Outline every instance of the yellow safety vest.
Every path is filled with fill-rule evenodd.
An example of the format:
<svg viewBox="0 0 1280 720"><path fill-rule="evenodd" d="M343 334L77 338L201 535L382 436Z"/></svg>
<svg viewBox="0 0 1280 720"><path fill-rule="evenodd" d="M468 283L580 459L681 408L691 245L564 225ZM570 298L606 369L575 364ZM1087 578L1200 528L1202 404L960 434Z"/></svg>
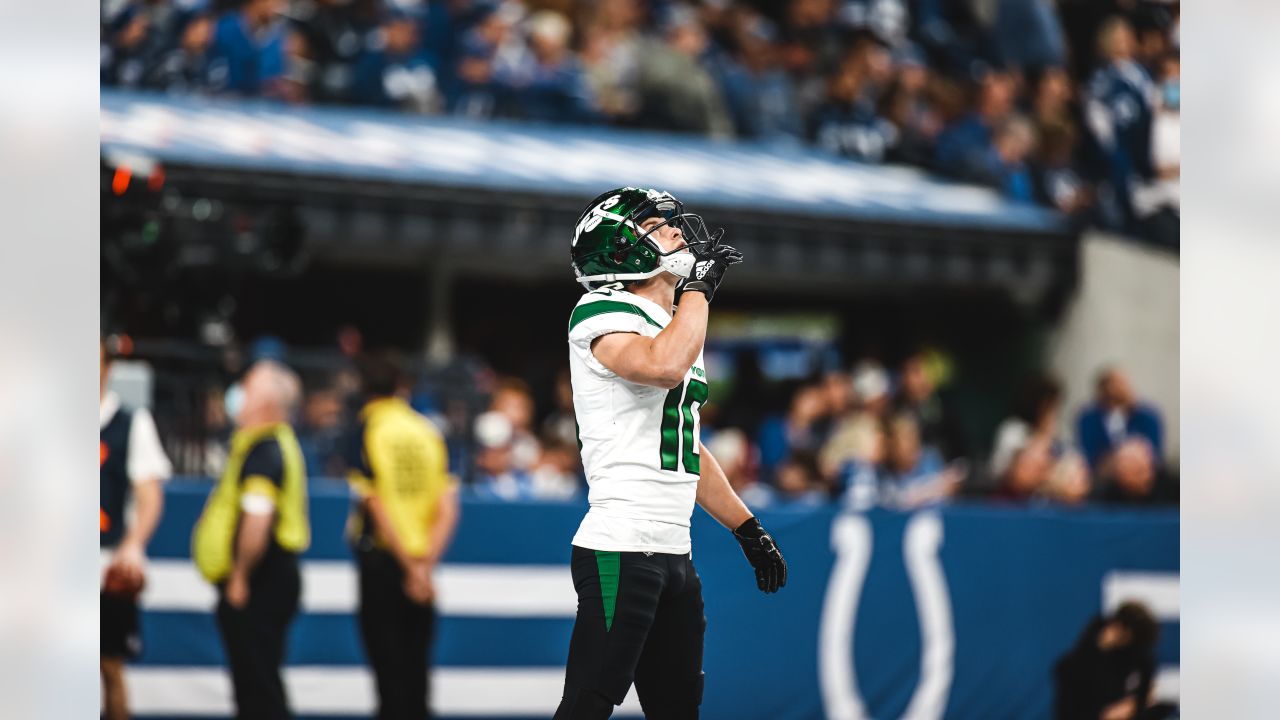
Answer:
<svg viewBox="0 0 1280 720"><path fill-rule="evenodd" d="M242 467L251 450L263 440L274 439L278 443L283 463L283 480L276 501L276 517L273 531L275 541L281 548L294 553L301 553L309 546L310 536L307 502L305 463L293 429L287 423L275 423L237 431L233 436L225 468L217 487L211 493L193 533L192 542L192 556L199 571L209 582L216 583L225 579L233 566L235 538L241 510L242 481L241 476Z"/></svg>
<svg viewBox="0 0 1280 720"><path fill-rule="evenodd" d="M448 472L448 459L446 445L439 431L424 417L399 398L381 398L369 402L359 414L360 456L348 471L348 480L355 494L361 498L376 495L381 501L401 543L408 554L419 557L430 552L430 531L435 522L441 498L452 482ZM386 548L385 540L377 536L370 537L372 529L364 511L358 504L348 524L349 537L357 543L369 538L376 547Z"/></svg>

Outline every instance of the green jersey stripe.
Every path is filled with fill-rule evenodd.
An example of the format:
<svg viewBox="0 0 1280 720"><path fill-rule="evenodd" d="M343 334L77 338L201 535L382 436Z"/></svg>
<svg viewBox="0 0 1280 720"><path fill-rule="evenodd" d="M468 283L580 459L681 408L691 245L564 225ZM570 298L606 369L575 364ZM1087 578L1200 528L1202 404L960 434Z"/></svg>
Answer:
<svg viewBox="0 0 1280 720"><path fill-rule="evenodd" d="M620 575L620 553L616 551L602 551L596 550L596 554L598 573L601 587L606 626L606 632L610 631L615 612Z"/></svg>
<svg viewBox="0 0 1280 720"><path fill-rule="evenodd" d="M569 326L570 331L582 322L599 315L614 312L619 312L633 314L641 317L653 326L660 329L664 327L654 320L642 310L634 305L618 301L607 300L593 302L576 307L572 313Z"/></svg>

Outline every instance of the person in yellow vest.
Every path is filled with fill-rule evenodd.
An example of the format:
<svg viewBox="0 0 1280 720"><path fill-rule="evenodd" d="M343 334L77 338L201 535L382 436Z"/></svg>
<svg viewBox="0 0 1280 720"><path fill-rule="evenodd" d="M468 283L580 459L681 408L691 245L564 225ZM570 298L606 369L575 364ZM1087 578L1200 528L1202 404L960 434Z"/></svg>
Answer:
<svg viewBox="0 0 1280 720"><path fill-rule="evenodd" d="M438 430L397 395L402 386L399 365L391 355L370 355L361 362L362 385L368 401L359 414L358 425L348 454L349 480L357 501L348 527L359 568L359 620L364 646L376 679L380 720L429 718L428 658L435 622L433 572L450 541L459 516L457 486L448 473L447 450Z"/></svg>
<svg viewBox="0 0 1280 720"><path fill-rule="evenodd" d="M281 671L287 630L298 609L301 587L298 557L310 544L304 460L289 420L300 399L300 382L294 373L275 361L259 361L250 368L242 382L243 404L236 414L237 431L232 438L224 473L206 504L193 536L193 557L201 574L218 588L217 621L227 655L239 719L268 720L290 717Z"/></svg>

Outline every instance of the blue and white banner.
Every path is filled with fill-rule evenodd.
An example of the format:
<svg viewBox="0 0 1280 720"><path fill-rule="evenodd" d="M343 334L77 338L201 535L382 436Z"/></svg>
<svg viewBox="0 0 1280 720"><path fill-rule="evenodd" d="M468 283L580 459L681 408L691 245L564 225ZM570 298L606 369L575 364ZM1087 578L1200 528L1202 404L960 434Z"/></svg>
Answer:
<svg viewBox="0 0 1280 720"><path fill-rule="evenodd" d="M770 720L892 718L940 719L1049 718L1053 663L1072 643L1090 616L1132 598L1146 601L1162 622L1157 695L1177 698L1179 520L1176 512L1069 511L962 506L936 512L841 514L829 509L761 513L790 562L789 586L775 596L762 596L732 536L699 510L693 521L694 560L703 581L707 616L704 717ZM568 572L569 542L584 508L576 503L505 504L467 500L457 538L438 575L440 620L435 650L432 705L442 718L549 718L558 702L576 601ZM178 481L169 485L165 517L152 545L149 583L143 598L145 652L127 676L135 712L142 717L226 717L231 711L230 690L212 611L215 596L188 561L189 534L211 484ZM376 703L353 614L356 602L355 572L341 534L349 502L341 484L315 481L311 493L313 544L304 559L302 612L291 629L286 676L295 712L306 717L367 717ZM639 717L639 707L632 695L615 716Z"/></svg>
<svg viewBox="0 0 1280 720"><path fill-rule="evenodd" d="M991 190L941 181L913 168L860 164L797 145L776 146L712 141L691 136L622 131L596 127L569 127L425 117L393 112L329 108L298 108L262 101L198 99L132 93L104 88L101 93L100 134L104 153L138 153L161 161L239 169L311 174L489 190L545 193L589 198L610 187L626 184L664 188L688 202L743 209L861 220L1044 231L1060 230L1066 225L1058 214L1035 206L1009 202Z"/></svg>

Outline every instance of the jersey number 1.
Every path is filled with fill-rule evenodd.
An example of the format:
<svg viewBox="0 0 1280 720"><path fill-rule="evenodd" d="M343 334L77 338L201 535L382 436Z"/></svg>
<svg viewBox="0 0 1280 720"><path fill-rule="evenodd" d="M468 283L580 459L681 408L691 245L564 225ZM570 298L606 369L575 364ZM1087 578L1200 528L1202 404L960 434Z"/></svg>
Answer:
<svg viewBox="0 0 1280 720"><path fill-rule="evenodd" d="M688 382L669 391L665 401L661 429L661 441L660 448L662 470L678 471L680 462L680 448L683 444L683 461L684 471L696 475L700 474L700 460L694 437L694 404L701 406L709 397L709 389L707 383L691 378Z"/></svg>

